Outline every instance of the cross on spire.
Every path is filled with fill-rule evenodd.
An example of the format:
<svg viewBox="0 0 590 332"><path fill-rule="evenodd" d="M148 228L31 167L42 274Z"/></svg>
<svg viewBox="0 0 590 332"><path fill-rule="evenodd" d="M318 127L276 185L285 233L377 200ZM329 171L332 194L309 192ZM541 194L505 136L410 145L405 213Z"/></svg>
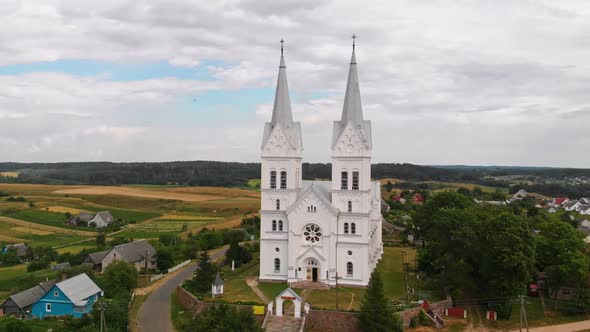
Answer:
<svg viewBox="0 0 590 332"><path fill-rule="evenodd" d="M353 51L355 48L355 39L357 38L355 34L352 35L353 43Z"/></svg>
<svg viewBox="0 0 590 332"><path fill-rule="evenodd" d="M283 47L284 41L281 37L280 44L281 42L281 55L283 55Z"/></svg>

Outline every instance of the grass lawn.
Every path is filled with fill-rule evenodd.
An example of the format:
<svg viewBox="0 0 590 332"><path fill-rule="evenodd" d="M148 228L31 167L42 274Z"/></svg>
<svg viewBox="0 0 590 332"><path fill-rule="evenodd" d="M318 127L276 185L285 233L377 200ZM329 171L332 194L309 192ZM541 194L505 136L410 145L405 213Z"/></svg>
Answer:
<svg viewBox="0 0 590 332"><path fill-rule="evenodd" d="M407 254L405 260L408 264L409 262L412 268L414 266L416 251L411 248L389 247L384 247L384 254L377 266L377 270L380 274L382 278L384 286L384 291L387 297L392 299L403 298L405 297L405 284L402 269L402 250L406 250ZM415 287L415 278L409 276L410 287Z"/></svg>
<svg viewBox="0 0 590 332"><path fill-rule="evenodd" d="M273 299L280 293L288 287L288 284L285 282L280 283L264 282L259 282L258 287L267 298L271 300ZM300 293L300 290L294 290L299 293Z"/></svg>
<svg viewBox="0 0 590 332"><path fill-rule="evenodd" d="M335 288L331 288L328 290L313 290L309 291L309 295L305 297L306 302L311 303L312 308L321 309L327 309L336 310L336 299L338 295L338 310L347 310L351 311L360 309L360 304L364 296L365 290L366 289L360 288L339 287L337 292Z"/></svg>
<svg viewBox="0 0 590 332"><path fill-rule="evenodd" d="M184 331L186 326L190 323L192 319L191 314L187 309L178 302L177 295L174 291L171 296L171 317L175 331Z"/></svg>
<svg viewBox="0 0 590 332"><path fill-rule="evenodd" d="M64 322L56 319L48 319L42 320L35 319L31 320L26 320L22 321L25 325L31 329L31 332L45 332L51 329L58 330L64 326ZM5 331L5 324L9 321L4 321L0 319L0 331Z"/></svg>
<svg viewBox="0 0 590 332"><path fill-rule="evenodd" d="M60 254L67 253L77 254L84 249L93 249L97 247L94 239L89 240L89 241L76 244L65 247L62 247L55 250Z"/></svg>
<svg viewBox="0 0 590 332"><path fill-rule="evenodd" d="M237 302L254 302L264 304L263 302L246 283L245 278L238 277L224 282L224 294L219 298L232 303Z"/></svg>

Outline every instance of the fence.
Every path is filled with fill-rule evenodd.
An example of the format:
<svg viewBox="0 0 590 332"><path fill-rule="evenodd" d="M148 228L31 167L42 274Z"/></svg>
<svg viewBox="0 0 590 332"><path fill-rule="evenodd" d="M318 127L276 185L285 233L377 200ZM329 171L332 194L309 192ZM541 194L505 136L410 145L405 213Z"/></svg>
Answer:
<svg viewBox="0 0 590 332"><path fill-rule="evenodd" d="M189 259L169 269L168 268L168 273L170 273L174 272L183 267L187 265L192 261Z"/></svg>

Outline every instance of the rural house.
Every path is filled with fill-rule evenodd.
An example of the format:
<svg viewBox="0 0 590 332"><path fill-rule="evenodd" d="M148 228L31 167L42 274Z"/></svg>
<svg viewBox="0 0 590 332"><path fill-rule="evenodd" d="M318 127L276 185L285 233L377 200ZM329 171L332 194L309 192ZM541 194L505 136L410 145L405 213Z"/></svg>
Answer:
<svg viewBox="0 0 590 332"><path fill-rule="evenodd" d="M11 250L14 250L16 255L21 261L22 262L26 261L27 256L31 255L31 250L26 244L22 243L18 243L16 244L12 244L6 245L3 251L3 253L5 253Z"/></svg>
<svg viewBox="0 0 590 332"><path fill-rule="evenodd" d="M84 262L85 264L89 264L93 266L91 267L97 272L102 272L102 261L106 255L110 252L110 248L109 250L99 251L101 252L90 253Z"/></svg>
<svg viewBox="0 0 590 332"><path fill-rule="evenodd" d="M6 315L28 315L30 312L31 306L35 303L44 295L55 285L55 281L48 281L18 293L11 295L2 305L3 313Z"/></svg>
<svg viewBox="0 0 590 332"><path fill-rule="evenodd" d="M583 215L590 215L590 204L581 204L578 208L578 212Z"/></svg>
<svg viewBox="0 0 590 332"><path fill-rule="evenodd" d="M74 277L67 279L56 284L52 287L39 299L32 305L31 316L41 319L51 316L63 316L70 315L76 318L80 318L85 314L90 313L95 302L103 295L103 292L84 272Z"/></svg>
<svg viewBox="0 0 590 332"><path fill-rule="evenodd" d="M114 222L115 219L109 211L101 211L96 214L93 219L91 219L88 223L89 227L93 222L95 226L95 228L103 228Z"/></svg>
<svg viewBox="0 0 590 332"><path fill-rule="evenodd" d="M70 219L70 223L74 225L86 225L91 226L97 228L103 228L107 226L115 221L115 219L112 214L108 211L102 211L95 214L88 212L82 212L75 216Z"/></svg>
<svg viewBox="0 0 590 332"><path fill-rule="evenodd" d="M512 198L516 200L519 200L524 198L527 197L528 193L523 189L521 189L513 195Z"/></svg>
<svg viewBox="0 0 590 332"><path fill-rule="evenodd" d="M155 260L156 252L155 248L146 240L141 240L118 245L109 250L90 254L84 263L91 263L96 272L103 272L109 264L117 260L123 260L134 265L138 271L146 267L146 263L148 269L152 269L156 268Z"/></svg>
<svg viewBox="0 0 590 332"><path fill-rule="evenodd" d="M90 212L81 212L74 216L70 219L70 224L76 225L80 225L82 224L87 225L89 221L93 219L94 218L94 214Z"/></svg>

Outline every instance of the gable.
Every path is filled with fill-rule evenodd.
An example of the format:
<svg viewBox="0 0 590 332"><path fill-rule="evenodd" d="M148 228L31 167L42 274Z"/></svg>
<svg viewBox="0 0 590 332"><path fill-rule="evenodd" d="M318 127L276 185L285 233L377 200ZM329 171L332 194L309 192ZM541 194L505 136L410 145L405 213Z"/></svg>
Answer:
<svg viewBox="0 0 590 332"><path fill-rule="evenodd" d="M288 216L294 212L307 211L307 207L312 204L321 205L320 209L321 208L327 210L336 217L338 214L338 210L336 210L330 201L321 193L319 188L312 184L297 200L286 212Z"/></svg>
<svg viewBox="0 0 590 332"><path fill-rule="evenodd" d="M284 290L278 295L277 295L276 299L278 299L284 296L294 297L295 298L300 301L302 301L302 298L294 291L289 287Z"/></svg>
<svg viewBox="0 0 590 332"><path fill-rule="evenodd" d="M44 302L58 301L62 302L64 301L68 302L72 302L61 290L57 285L54 285L54 286L50 288L40 300Z"/></svg>
<svg viewBox="0 0 590 332"><path fill-rule="evenodd" d="M294 152L298 152L299 150L297 146L281 127L280 125L276 125L272 130L266 141L262 148L263 153L273 155L287 155Z"/></svg>
<svg viewBox="0 0 590 332"><path fill-rule="evenodd" d="M360 130L352 125L352 123L348 123L340 135L333 148L334 152L339 154L352 155L356 155L364 153L362 152L367 152L370 148L364 138Z"/></svg>

